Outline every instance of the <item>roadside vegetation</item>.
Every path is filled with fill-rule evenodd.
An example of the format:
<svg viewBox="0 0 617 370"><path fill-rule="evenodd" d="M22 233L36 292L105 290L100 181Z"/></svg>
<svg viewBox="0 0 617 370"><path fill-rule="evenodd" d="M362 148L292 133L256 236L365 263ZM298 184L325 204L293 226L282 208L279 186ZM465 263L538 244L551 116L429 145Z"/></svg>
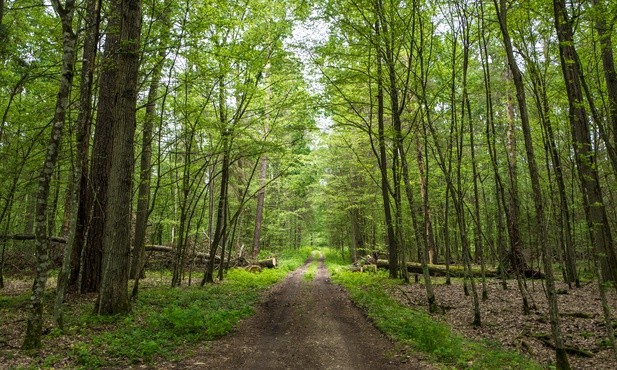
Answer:
<svg viewBox="0 0 617 370"><path fill-rule="evenodd" d="M240 320L251 315L263 292L282 279L291 271L299 267L310 253L308 249L288 250L278 257L280 264L277 269L265 269L259 273L252 273L239 268L229 270L224 281L218 284L209 284L202 288L197 285L169 288L170 272L150 272L143 282L143 289L128 315L103 316L93 315L93 297L73 301L67 306L65 331L53 329L44 336L44 350L24 353L15 348L3 351L0 357L0 368L92 368L113 367L143 364L155 366L158 360L176 360L191 356L192 350L197 344L201 345L229 333ZM28 305L29 291L18 295L0 297L0 314L4 328L15 324L16 335L21 335L19 321L23 319L24 310L18 308ZM53 295L53 290L48 290L47 294Z"/></svg>
<svg viewBox="0 0 617 370"><path fill-rule="evenodd" d="M492 369L498 364L501 369L542 369L539 364L516 352L506 350L496 343L487 341L480 342L467 340L457 333L453 332L447 324L439 320L439 316L431 316L425 312L407 307L388 294L399 285L403 284L401 280L389 279L387 273L381 270L376 273L362 273L350 272L347 264L336 251L329 250L326 254L326 262L332 275L332 280L346 289L354 303L364 310L369 319L384 333L413 352L426 355L427 359L441 364L446 367L450 366L480 369Z"/></svg>

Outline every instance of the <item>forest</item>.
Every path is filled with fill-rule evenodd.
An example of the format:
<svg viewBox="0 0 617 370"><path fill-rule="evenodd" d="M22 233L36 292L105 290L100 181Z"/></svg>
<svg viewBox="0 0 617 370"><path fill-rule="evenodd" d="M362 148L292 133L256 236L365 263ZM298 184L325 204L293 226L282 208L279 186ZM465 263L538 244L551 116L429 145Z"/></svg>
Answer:
<svg viewBox="0 0 617 370"><path fill-rule="evenodd" d="M318 284L325 270L379 330L403 345L408 356L429 367L520 368L617 368L617 85L616 48L617 3L606 0L337 0L212 0L0 0L0 350L0 368L121 368L142 363L164 369L177 358L197 357L188 347L207 341L213 347L261 304L272 287L300 268L306 283Z"/></svg>

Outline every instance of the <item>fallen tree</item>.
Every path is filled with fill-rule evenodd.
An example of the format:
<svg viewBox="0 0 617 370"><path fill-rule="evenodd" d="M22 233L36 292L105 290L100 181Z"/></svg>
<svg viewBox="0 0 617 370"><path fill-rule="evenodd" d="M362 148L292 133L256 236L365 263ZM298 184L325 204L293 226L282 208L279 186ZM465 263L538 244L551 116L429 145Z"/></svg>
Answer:
<svg viewBox="0 0 617 370"><path fill-rule="evenodd" d="M230 265L235 266L242 267L250 265L258 265L263 268L277 268L277 262L276 257L271 257L267 259L256 261L249 261L242 257L238 257L231 261ZM171 253L175 251L172 247L160 245L145 245L145 251ZM209 260L209 253L197 252L193 255L189 255L189 258L195 258L200 259L200 262L204 262ZM220 256L215 256L215 262L220 264Z"/></svg>
<svg viewBox="0 0 617 370"><path fill-rule="evenodd" d="M446 269L445 265L434 265L432 264L427 266L429 270L430 275L435 276L446 276ZM449 274L453 277L464 277L465 271L463 265L450 265ZM411 273L422 274L422 266L420 263L412 262L407 262L407 271ZM540 272L529 269L525 271L525 277L532 278L543 279L545 275ZM378 268L389 269L389 264L388 260L383 259L379 259L374 262ZM485 272L485 277L498 277L499 275L498 271L486 269ZM481 270L472 268L473 275L480 278L481 274ZM512 275L514 272L508 272L508 275Z"/></svg>
<svg viewBox="0 0 617 370"><path fill-rule="evenodd" d="M15 240L19 241L34 240L35 236L32 234L15 234L13 235L4 235L0 236L0 240ZM52 236L48 238L52 242L64 244L68 241L64 238L55 236Z"/></svg>

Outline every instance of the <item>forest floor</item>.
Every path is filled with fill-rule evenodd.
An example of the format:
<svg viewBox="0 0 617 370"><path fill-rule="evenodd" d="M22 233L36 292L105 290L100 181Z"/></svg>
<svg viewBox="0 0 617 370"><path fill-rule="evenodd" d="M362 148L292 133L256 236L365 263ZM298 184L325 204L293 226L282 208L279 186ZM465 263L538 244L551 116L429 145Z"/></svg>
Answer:
<svg viewBox="0 0 617 370"><path fill-rule="evenodd" d="M74 359L90 356L91 346L77 343L128 321L92 323L95 329L75 329L75 336L59 336L52 332L45 335L53 346L47 345L39 360L19 351L28 303L27 294L32 280L13 280L1 293L5 308L0 310L0 368L84 368L217 369L425 369L444 366L431 364L431 355L412 352L408 345L396 343L377 330L362 310L352 303L346 290L330 281L330 274L321 257L309 260L263 294L254 314L242 320L231 333L214 340L207 340L177 347L177 357L151 356L152 361L112 362L98 366L78 365ZM472 326L472 300L464 292L461 279L453 279L453 285L445 285L442 278L433 278L437 302L446 312L442 315L431 315L432 319L447 323L453 331L472 341L485 343L488 349L495 344L527 355L550 369L554 361L554 350L545 343L551 341L547 305L542 280L528 280L527 284L536 307L529 315L522 315L522 301L515 281L508 280L508 289L504 291L497 279L487 279L488 300L481 302L482 325L479 329ZM570 288L562 283L557 283L562 329L566 344L591 356L569 355L573 369L617 369L617 360L608 343L596 282L586 282L579 288ZM422 283L403 284L393 283L380 274L365 277L377 281L384 279L382 291L416 311L426 311L425 289ZM94 296L87 296L70 312L80 317L80 310L89 312ZM607 293L614 322L617 309L617 294L610 288ZM203 294L211 300L210 293L200 290L174 291L180 298L184 294ZM128 346L122 336L117 337L122 346ZM479 296L482 290L481 281L476 281ZM143 304L146 309L153 298L147 298ZM167 286L169 281L163 280L157 284ZM230 296L224 294L223 299L232 300ZM301 264L303 256L292 269ZM146 320L138 316L137 323Z"/></svg>
<svg viewBox="0 0 617 370"><path fill-rule="evenodd" d="M499 280L487 278L487 290L489 299L480 303L482 322L482 326L478 328L472 327L473 309L471 296L465 296L463 286L459 278L453 285L446 285L441 281L434 281L434 289L438 304L447 312L440 318L466 338L473 340L487 340L499 343L505 347L524 353L547 367L554 364L555 351L546 344L547 339L552 343L550 325L548 317L548 305L542 280L527 280L527 286L537 308L528 315L523 315L523 302L515 279L507 281L508 290L504 290ZM599 295L597 282L593 281L582 284L580 288L570 288L564 283L557 283L558 297L562 332L566 345L586 352L591 357L569 354L569 360L573 369L617 369L617 359L608 342ZM426 310L426 294L423 284L399 285L389 293L394 296L402 303L415 309ZM613 317L613 327L617 324L615 317L617 310L617 296L612 288L607 290L607 296ZM481 298L482 286L480 280L476 280L478 294Z"/></svg>
<svg viewBox="0 0 617 370"><path fill-rule="evenodd" d="M289 274L285 280L272 289L255 314L241 323L234 333L212 343L212 347L199 349L190 358L178 363L158 364L166 368L185 369L355 369L429 369L434 368L427 362L409 357L407 349L399 347L374 327L365 316L349 299L344 289L330 282L329 273L321 258L317 261L309 260L300 268Z"/></svg>

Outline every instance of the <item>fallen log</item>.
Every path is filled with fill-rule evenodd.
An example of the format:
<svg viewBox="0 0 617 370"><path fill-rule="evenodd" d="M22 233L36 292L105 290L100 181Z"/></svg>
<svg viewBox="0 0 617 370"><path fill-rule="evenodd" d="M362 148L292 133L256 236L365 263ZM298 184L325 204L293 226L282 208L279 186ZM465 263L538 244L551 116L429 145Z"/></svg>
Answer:
<svg viewBox="0 0 617 370"><path fill-rule="evenodd" d="M272 257L264 260L257 261L256 264L263 268L276 268L277 266L277 261L276 257Z"/></svg>
<svg viewBox="0 0 617 370"><path fill-rule="evenodd" d="M167 253L171 253L176 250L172 247L160 245L145 245L145 251L150 251ZM277 261L276 257L272 257L267 259L256 261L254 264L259 266L263 268L277 268ZM193 257L201 259L203 261L209 260L209 254L201 252L198 252L193 255L189 255L189 257ZM244 266L250 263L243 258L239 257L230 265L240 266ZM220 262L220 257L215 255L215 262L218 263Z"/></svg>
<svg viewBox="0 0 617 370"><path fill-rule="evenodd" d="M145 245L145 251L150 251L159 252L170 253L175 252L175 249L172 247L160 245ZM198 258L204 260L208 260L209 258L209 253L198 252L193 255L189 255L189 257L193 257ZM215 256L215 262L220 262L220 258L219 256Z"/></svg>
<svg viewBox="0 0 617 370"><path fill-rule="evenodd" d="M445 265L428 265L429 272L431 276L446 276L446 270ZM450 276L455 277L464 277L464 270L463 266L457 265L450 265ZM408 262L407 267L408 272L412 273L421 274L423 273L422 266L420 263ZM380 259L376 261L377 268L382 268L389 269L389 261L387 260ZM496 277L497 273L492 270L485 270L485 277ZM480 271L473 269L472 270L475 276L480 276Z"/></svg>
<svg viewBox="0 0 617 370"><path fill-rule="evenodd" d="M428 266L429 272L431 276L446 276L446 270L445 265L436 265L430 264ZM450 265L450 269L449 272L451 277L464 277L465 271L463 265ZM407 271L411 273L422 274L422 264L414 262L407 262ZM540 272L529 269L525 271L525 277L532 278L543 279L545 275ZM380 259L374 262L379 268L389 269L389 260ZM498 271L486 269L484 273L486 277L494 278L499 276ZM475 277L481 277L481 272L479 268L472 268L472 271ZM508 273L508 275L512 275L512 273Z"/></svg>
<svg viewBox="0 0 617 370"><path fill-rule="evenodd" d="M33 240L35 239L35 235L31 234L16 234L14 235L6 235L0 236L0 239L7 240L19 240L17 241ZM52 242L64 244L68 241L64 238L55 236L52 236L48 238Z"/></svg>
<svg viewBox="0 0 617 370"><path fill-rule="evenodd" d="M567 345L564 345L564 350L569 354L589 358L593 357L592 353L584 349L579 348ZM543 343L547 346L553 349L557 349L552 341L552 337L548 334L541 333L537 333L532 335L532 337L537 339Z"/></svg>

